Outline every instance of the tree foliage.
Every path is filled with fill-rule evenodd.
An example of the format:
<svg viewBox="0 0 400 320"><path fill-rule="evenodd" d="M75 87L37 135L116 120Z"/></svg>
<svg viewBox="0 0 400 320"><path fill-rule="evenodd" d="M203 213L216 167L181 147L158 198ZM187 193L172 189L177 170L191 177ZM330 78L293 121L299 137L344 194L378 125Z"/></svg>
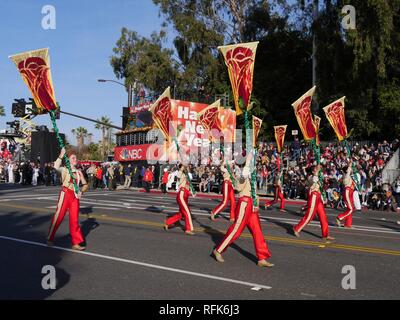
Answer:
<svg viewBox="0 0 400 320"><path fill-rule="evenodd" d="M165 43L168 35L164 32L154 33L150 39L143 38L133 31L123 29L115 48L111 63L117 76L131 82L138 78L148 88L159 94L168 85L173 86L177 98L199 101L199 90L212 101L215 94L230 92L230 85L226 69L217 47L224 44L255 41L260 41L257 53L253 94L255 114L264 120L262 137L273 138L273 125L287 124L294 130L297 126L291 103L312 87L312 53L314 35L316 40L318 114L324 118L321 108L342 96L346 96L346 112L349 128L354 128L354 137L372 139L390 138L400 135L400 4L399 0L192 0L154 0L165 20L163 28L168 25L174 29L171 49ZM356 8L356 30L344 30L342 24L342 7L349 4ZM313 21L313 6L319 2L319 16ZM322 139L333 139L333 131L325 129ZM329 124L324 120L322 127L328 128Z"/></svg>

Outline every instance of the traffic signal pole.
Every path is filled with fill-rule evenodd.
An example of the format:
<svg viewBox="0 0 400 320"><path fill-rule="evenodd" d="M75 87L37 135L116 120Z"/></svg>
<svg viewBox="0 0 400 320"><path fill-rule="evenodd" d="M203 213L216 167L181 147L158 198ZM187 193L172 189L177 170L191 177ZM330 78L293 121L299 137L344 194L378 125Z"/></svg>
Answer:
<svg viewBox="0 0 400 320"><path fill-rule="evenodd" d="M111 124L109 124L99 121L86 117L74 114L60 110L59 112L66 115L81 119L92 122L98 124L108 127L116 129L122 131L123 129L123 128L115 126Z"/></svg>

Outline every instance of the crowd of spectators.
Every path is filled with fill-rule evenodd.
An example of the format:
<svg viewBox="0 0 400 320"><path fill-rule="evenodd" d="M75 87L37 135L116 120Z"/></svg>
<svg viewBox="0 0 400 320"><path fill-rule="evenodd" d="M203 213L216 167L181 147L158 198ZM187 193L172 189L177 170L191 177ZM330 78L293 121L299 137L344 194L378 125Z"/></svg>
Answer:
<svg viewBox="0 0 400 320"><path fill-rule="evenodd" d="M310 168L315 164L315 155L312 149L296 138L292 143L285 145L281 158L278 154L274 144L262 143L257 153L257 185L261 193L273 194L273 183L279 166L284 167L283 184L283 191L287 199L306 199L306 183ZM391 143L386 142L365 144L361 143L354 143L350 146L353 162L357 170L358 189L363 206L375 209L389 209L392 203L400 203L400 178L392 185L384 184L382 180L382 172L387 162L399 147L399 141L395 140ZM85 174L91 190L100 189L114 190L118 188L143 188L149 191L153 188L162 188L163 192L176 188L178 169L177 165L151 166L129 164L111 163L94 164L88 165L80 165L79 169ZM26 185L55 185L59 184L57 172L51 162L43 166L29 161L21 162L13 161L11 156L3 157L0 153L0 182L12 183ZM338 143L329 143L321 146L321 160L323 181L329 205L336 208L343 205L341 198L343 170L348 166L348 150ZM189 173L196 191L209 193L211 192L220 193L223 179L219 165L201 165L197 166L189 165ZM232 172L240 174L239 166L234 166Z"/></svg>

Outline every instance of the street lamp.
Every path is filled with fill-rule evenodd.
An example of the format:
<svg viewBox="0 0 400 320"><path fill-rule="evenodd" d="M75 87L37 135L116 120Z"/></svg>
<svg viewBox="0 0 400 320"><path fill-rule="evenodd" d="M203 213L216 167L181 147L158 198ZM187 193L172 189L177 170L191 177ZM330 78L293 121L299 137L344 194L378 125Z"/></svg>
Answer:
<svg viewBox="0 0 400 320"><path fill-rule="evenodd" d="M120 82L114 80L98 79L98 82L104 83L108 82L112 82L120 85L126 88L126 89L128 93L128 107L132 107L133 94L133 90L132 85L130 85L128 86Z"/></svg>

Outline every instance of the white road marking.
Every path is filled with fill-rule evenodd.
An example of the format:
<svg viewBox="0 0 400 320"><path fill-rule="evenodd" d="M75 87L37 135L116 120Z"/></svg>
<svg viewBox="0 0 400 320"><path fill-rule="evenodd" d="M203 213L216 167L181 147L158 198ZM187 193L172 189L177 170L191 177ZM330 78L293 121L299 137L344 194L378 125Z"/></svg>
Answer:
<svg viewBox="0 0 400 320"><path fill-rule="evenodd" d="M189 271L187 270L174 268L132 260L115 257L83 251L74 251L74 250L56 246L52 247L48 247L46 244L30 241L8 237L0 236L1 240L11 241L40 247L45 247L49 249L63 251L78 254L109 260L131 264L149 268L161 270L204 278L225 282L241 285L253 288L255 287L268 290L272 289L272 287L264 285L252 283L234 279L216 276L208 274Z"/></svg>
<svg viewBox="0 0 400 320"><path fill-rule="evenodd" d="M148 210L151 208L160 209L160 214L173 213L177 211L177 207L173 198L170 199L161 197L163 201L159 202L150 197L147 199L137 199L135 200L126 198L118 199L114 201L110 200L102 200L83 198L80 203L84 205L94 206L90 209L104 209L114 211L125 209L131 210L133 209ZM43 195L41 194L34 197L31 195L24 195L16 196L11 199L1 199L0 202L20 201L33 200L38 200L52 202L57 200L58 194L52 195ZM354 225L352 230L399 235L400 231L392 230L387 230L389 228L358 225ZM260 220L263 222L279 221L293 224L297 224L300 219L295 219L279 217L260 216ZM196 209L191 209L192 215L208 217L210 216L208 209ZM308 226L319 228L320 226L318 221L312 221ZM229 217L229 213L224 213L220 215L224 217ZM335 226L329 226L333 229L345 229ZM45 208L53 209L56 207L52 206ZM163 204L172 205L167 207ZM371 219L373 220L382 221L379 219ZM193 200L189 202L193 204ZM204 205L204 201L200 204ZM125 201L127 202L122 202L121 200Z"/></svg>

